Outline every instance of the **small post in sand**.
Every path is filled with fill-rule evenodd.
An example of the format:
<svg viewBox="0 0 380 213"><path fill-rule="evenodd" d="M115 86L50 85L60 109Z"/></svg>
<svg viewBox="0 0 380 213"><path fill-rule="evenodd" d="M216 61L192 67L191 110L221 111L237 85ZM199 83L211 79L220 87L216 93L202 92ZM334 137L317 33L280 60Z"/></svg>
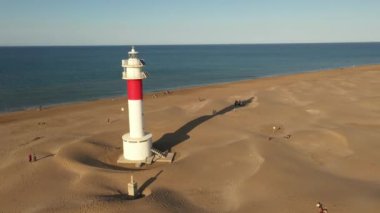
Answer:
<svg viewBox="0 0 380 213"><path fill-rule="evenodd" d="M134 198L137 196L137 181L136 183L133 179L133 175L131 175L131 181L132 182L128 183L128 196L130 196Z"/></svg>

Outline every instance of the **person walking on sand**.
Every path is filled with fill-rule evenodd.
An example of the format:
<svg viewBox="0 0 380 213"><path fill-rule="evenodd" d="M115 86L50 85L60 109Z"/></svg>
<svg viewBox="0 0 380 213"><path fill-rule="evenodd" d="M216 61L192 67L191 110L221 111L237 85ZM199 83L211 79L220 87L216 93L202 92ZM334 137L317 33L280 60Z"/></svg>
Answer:
<svg viewBox="0 0 380 213"><path fill-rule="evenodd" d="M32 154L30 153L28 157L29 157L29 161L31 164L32 160Z"/></svg>
<svg viewBox="0 0 380 213"><path fill-rule="evenodd" d="M324 208L322 204L323 203L318 202L316 205L316 206L319 210L319 213L328 213L327 208Z"/></svg>

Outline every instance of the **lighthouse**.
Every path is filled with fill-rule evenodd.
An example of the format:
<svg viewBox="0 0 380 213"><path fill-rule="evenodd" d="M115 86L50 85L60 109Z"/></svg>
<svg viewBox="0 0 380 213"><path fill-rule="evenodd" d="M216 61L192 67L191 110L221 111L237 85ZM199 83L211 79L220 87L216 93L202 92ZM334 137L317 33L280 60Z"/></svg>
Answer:
<svg viewBox="0 0 380 213"><path fill-rule="evenodd" d="M122 64L123 70L122 75L122 79L126 80L127 86L128 105L129 121L129 133L127 133L122 136L123 146L123 154L120 158L118 162L143 162L152 155L151 149L152 147L152 134L144 131L143 122L143 79L147 78L146 74L143 70L144 65L144 61L138 58L138 52L132 47L131 51L128 52L128 59L122 60Z"/></svg>

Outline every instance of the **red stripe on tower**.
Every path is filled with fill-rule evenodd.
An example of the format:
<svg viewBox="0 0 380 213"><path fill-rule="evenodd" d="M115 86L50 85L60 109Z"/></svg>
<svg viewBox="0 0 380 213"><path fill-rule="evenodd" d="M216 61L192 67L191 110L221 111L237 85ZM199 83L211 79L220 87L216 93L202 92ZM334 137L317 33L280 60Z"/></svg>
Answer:
<svg viewBox="0 0 380 213"><path fill-rule="evenodd" d="M127 88L128 100L142 100L143 98L142 81L141 79L129 79L127 82Z"/></svg>

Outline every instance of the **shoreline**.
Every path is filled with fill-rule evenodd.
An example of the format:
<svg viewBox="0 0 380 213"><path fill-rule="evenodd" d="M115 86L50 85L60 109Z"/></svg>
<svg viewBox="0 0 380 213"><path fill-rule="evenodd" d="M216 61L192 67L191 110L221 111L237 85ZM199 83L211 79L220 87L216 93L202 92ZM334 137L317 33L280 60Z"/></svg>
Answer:
<svg viewBox="0 0 380 213"><path fill-rule="evenodd" d="M252 81L271 78L288 77L295 75L295 76L308 74L310 73L329 72L337 70L357 68L359 69L369 67L376 66L380 65L380 64L366 64L357 66L355 65L347 67L343 67L323 69L309 70L304 71L297 73L286 73L275 75L270 75L259 77L253 77L248 79L244 79L235 81L217 82L218 83L204 84L192 85L181 87L172 88L168 88L160 90L156 90L144 92L144 98L152 95L161 93L165 91L171 91L173 92L185 90L202 88L216 86L220 85L233 84L239 83L247 81ZM100 101L102 100L106 100L121 99L126 98L126 95L120 95L115 96L108 96L93 98L87 100L73 101L41 105L43 110L54 107L63 107L69 105L82 104ZM35 105L37 106L32 106L19 109L12 109L4 111L0 111L0 116L3 116L7 114L23 112L34 111L40 111L39 106Z"/></svg>

